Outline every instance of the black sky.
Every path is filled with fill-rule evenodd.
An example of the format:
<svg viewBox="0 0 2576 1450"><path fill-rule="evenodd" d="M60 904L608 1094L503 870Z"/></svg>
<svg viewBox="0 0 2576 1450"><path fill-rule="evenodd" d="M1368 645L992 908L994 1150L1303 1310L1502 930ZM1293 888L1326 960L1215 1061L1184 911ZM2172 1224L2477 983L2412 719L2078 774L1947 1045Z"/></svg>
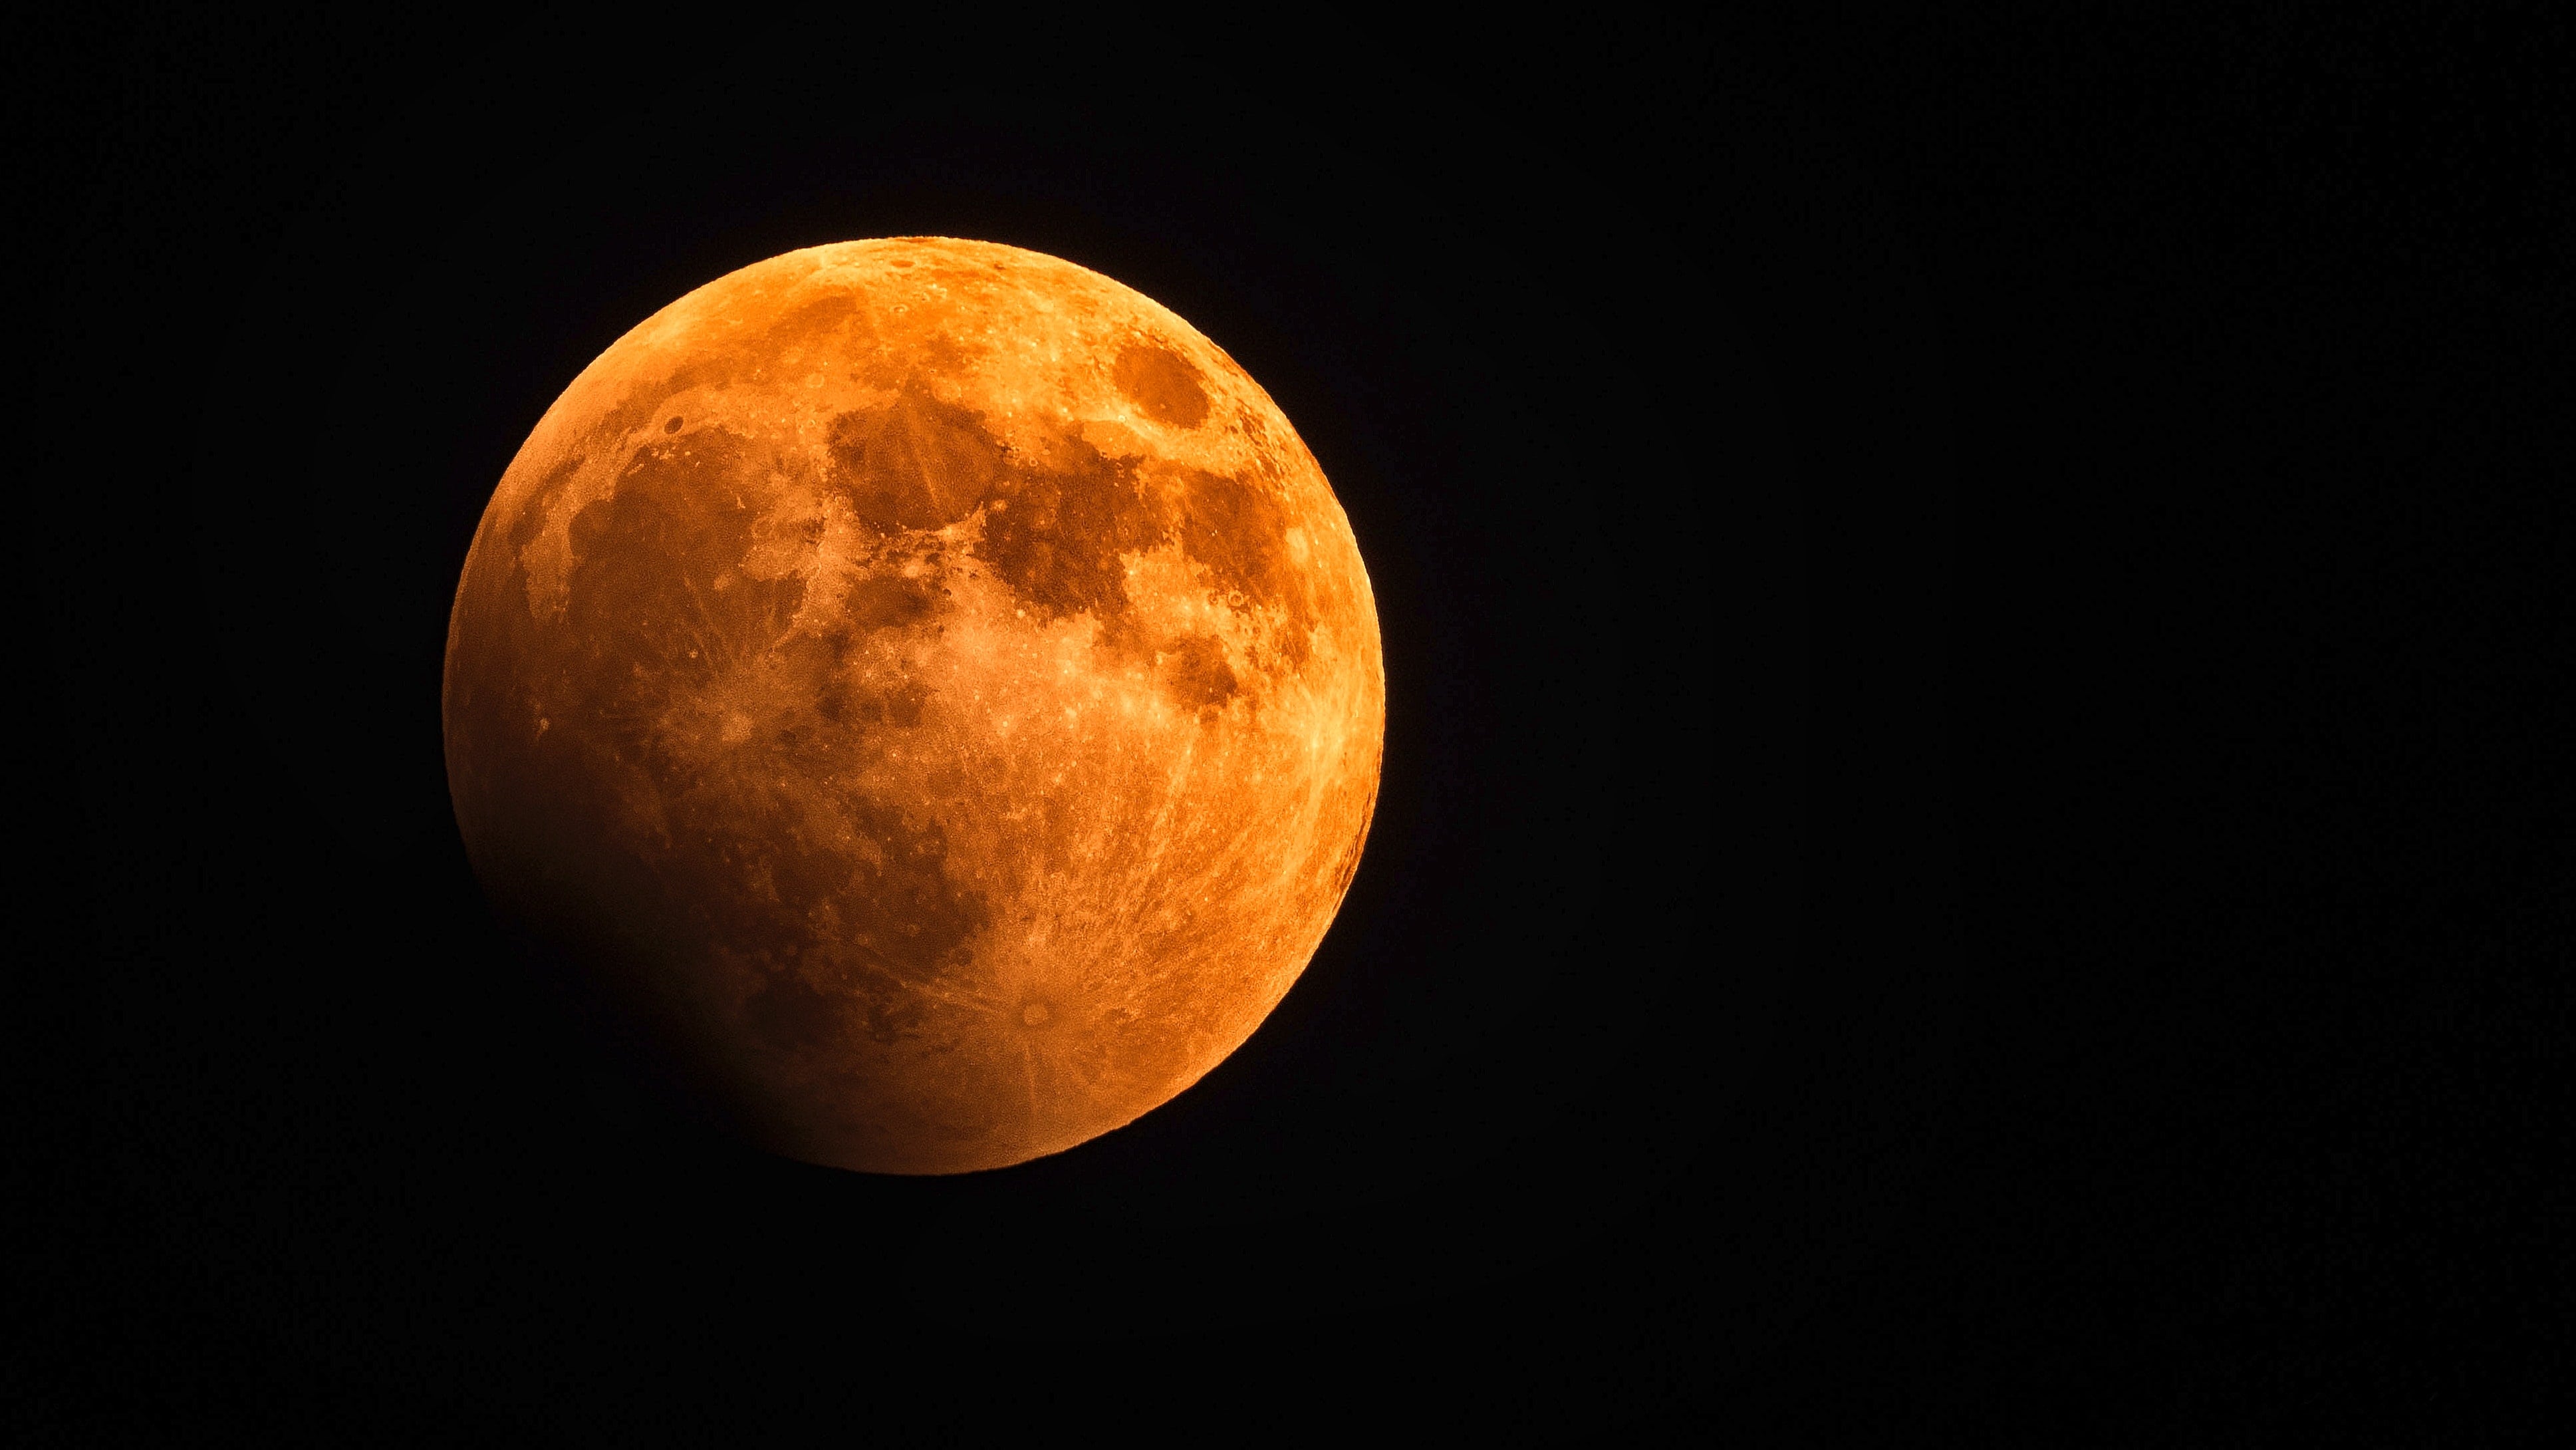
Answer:
<svg viewBox="0 0 2576 1450"><path fill-rule="evenodd" d="M14 1363L9 1401L77 1440L224 1422L283 1436L541 1426L569 1436L748 1425L979 1437L1011 1424L1445 1429L1486 1439L1634 1437L1660 1422L1776 1443L2254 1443L2540 1427L2568 1348L2565 1135L2550 1107L2571 1024L2576 493L2576 206L2559 23L2317 14L2197 26L1975 18L1832 35L1670 25L1407 40L1290 25L1017 38L792 23L722 30L116 17L43 36L14 102L33 267L19 579L41 669L20 996L25 1316L51 1353ZM1378 823L1343 917L1288 1002L1221 1070L1136 1126L1053 1159L963 1180L876 1180L760 1158L655 1116L500 946L454 834L438 748L438 665L456 572L491 485L554 394L621 331L694 285L794 246L916 232L992 238L1082 262L1171 305L1265 384L1326 466L1367 557L1386 635L1391 717Z"/></svg>

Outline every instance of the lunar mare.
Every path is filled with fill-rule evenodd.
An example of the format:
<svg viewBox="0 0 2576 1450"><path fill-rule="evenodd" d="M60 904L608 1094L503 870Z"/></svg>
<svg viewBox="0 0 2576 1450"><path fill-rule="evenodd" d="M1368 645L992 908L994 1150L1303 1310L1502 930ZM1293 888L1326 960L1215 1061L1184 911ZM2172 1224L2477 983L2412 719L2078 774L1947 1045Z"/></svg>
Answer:
<svg viewBox="0 0 2576 1450"><path fill-rule="evenodd" d="M617 340L550 407L507 470L476 532L452 610L442 700L455 814L476 870L503 916L571 954L741 1132L789 1156L871 1172L946 1173L1002 1166L1073 1146L1166 1102L1239 1047L1287 991L1322 940L1356 869L1376 798L1385 689L1375 608L1352 529L1315 460L1272 400L1214 344L1150 298L1060 259L991 243L913 237L816 247L752 265L686 295Z"/></svg>

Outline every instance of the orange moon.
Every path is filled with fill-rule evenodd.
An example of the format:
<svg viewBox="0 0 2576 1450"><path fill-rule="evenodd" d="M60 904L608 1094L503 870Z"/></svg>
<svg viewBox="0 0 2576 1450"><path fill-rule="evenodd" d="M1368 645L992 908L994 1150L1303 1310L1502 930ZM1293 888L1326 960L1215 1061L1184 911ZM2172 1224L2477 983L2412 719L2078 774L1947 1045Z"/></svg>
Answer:
<svg viewBox="0 0 2576 1450"><path fill-rule="evenodd" d="M1376 610L1352 528L1316 461L1271 398L1217 346L1163 306L1108 278L1044 254L975 241L910 237L813 247L746 267L681 297L616 341L568 386L514 457L481 519L453 603L443 682L444 749L455 812L473 865L502 916L577 960L698 1093L749 1138L783 1155L862 1171L929 1175L996 1168L1062 1150L1129 1122L1193 1084L1247 1039L1303 971L1336 913L1361 856L1381 770L1385 688Z"/></svg>

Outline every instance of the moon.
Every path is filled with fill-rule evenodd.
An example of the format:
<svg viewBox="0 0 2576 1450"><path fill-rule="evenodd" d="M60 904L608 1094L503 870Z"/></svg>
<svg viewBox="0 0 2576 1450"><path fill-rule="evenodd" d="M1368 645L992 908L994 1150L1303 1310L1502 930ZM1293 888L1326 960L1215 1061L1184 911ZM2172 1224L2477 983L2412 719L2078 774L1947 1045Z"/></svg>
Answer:
<svg viewBox="0 0 2576 1450"><path fill-rule="evenodd" d="M456 817L474 870L503 918L574 959L708 1106L761 1147L814 1163L878 1173L939 1174L998 1168L1075 1146L1168 1102L1243 1044L1304 970L1336 914L1362 855L1381 773L1386 691L1375 603L1351 526L1317 462L1273 400L1212 341L1140 292L1066 261L1002 244L918 236L810 247L740 269L676 300L616 341L572 381L514 456L481 518L454 597L442 682L445 758Z"/></svg>

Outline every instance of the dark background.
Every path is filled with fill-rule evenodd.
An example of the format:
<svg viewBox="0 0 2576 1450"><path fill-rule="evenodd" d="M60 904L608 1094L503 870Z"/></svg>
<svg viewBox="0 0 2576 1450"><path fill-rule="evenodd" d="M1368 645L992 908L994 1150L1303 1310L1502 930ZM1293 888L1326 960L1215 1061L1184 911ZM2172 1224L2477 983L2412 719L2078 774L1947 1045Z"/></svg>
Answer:
<svg viewBox="0 0 2576 1450"><path fill-rule="evenodd" d="M72 1440L221 1427L284 1437L525 1429L557 1437L1133 1427L1158 1436L1447 1430L1503 1440L1637 1437L1659 1423L1788 1443L2443 1443L2498 1428L2545 1438L2570 1345L2563 1077L2576 894L2576 594L2576 224L2563 21L2411 19L2338 7L2194 24L1983 15L1847 33L1660 24L1402 40L1292 20L1199 31L899 32L860 22L399 24L110 14L21 47L11 101L27 241L17 576L37 676L13 1026L20 1177L11 1409ZM438 664L454 577L491 484L556 391L623 330L693 285L793 246L918 232L1000 239L1090 265L1172 306L1264 382L1326 466L1372 569L1391 689L1378 823L1342 917L1296 990L1244 1050L1167 1108L1058 1158L959 1180L869 1179L758 1157L655 1115L497 941L448 816L437 731Z"/></svg>

